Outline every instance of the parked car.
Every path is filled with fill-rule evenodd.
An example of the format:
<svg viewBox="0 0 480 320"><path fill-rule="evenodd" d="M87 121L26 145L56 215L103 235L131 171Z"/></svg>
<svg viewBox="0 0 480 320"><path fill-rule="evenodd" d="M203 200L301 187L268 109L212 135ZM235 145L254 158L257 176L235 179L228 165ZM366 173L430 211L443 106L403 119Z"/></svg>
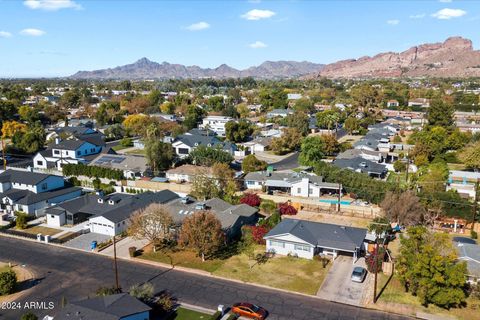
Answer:
<svg viewBox="0 0 480 320"><path fill-rule="evenodd" d="M354 282L362 283L364 280L367 274L367 270L365 268L356 266L358 267L354 267L351 277L351 280Z"/></svg>
<svg viewBox="0 0 480 320"><path fill-rule="evenodd" d="M237 303L232 306L231 310L234 314L257 320L263 320L265 319L267 315L267 311L263 308L250 303Z"/></svg>

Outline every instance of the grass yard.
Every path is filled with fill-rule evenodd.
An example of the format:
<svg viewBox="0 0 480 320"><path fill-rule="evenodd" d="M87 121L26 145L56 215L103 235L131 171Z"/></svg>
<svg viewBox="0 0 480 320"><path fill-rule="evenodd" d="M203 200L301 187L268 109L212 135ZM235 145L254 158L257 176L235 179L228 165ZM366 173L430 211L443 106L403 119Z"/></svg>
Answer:
<svg viewBox="0 0 480 320"><path fill-rule="evenodd" d="M129 148L124 146L123 146L119 144L119 145L114 146L111 148L115 151L123 150L124 149Z"/></svg>
<svg viewBox="0 0 480 320"><path fill-rule="evenodd" d="M378 307L383 310L410 314L414 314L417 312L421 312L439 315L455 317L455 318L469 320L480 320L480 300L476 300L472 298L467 298L467 306L463 308L453 308L448 310L431 305L427 307L422 306L418 298L405 291L403 286L398 279L394 276L389 283L378 299ZM388 280L388 276L379 273L379 291Z"/></svg>
<svg viewBox="0 0 480 320"><path fill-rule="evenodd" d="M8 264L0 264L0 273L5 272L10 270L10 266L9 268Z"/></svg>
<svg viewBox="0 0 480 320"><path fill-rule="evenodd" d="M465 170L466 167L465 164L459 163L447 163L448 169L451 170Z"/></svg>
<svg viewBox="0 0 480 320"><path fill-rule="evenodd" d="M202 270L209 272L213 272L219 268L225 261L220 259L209 259L204 262L202 262L201 258L197 256L195 252L190 250L169 250L160 250L156 252L153 252L150 245L144 248L144 253L139 257L148 260L155 261L168 264L172 264L178 266Z"/></svg>
<svg viewBox="0 0 480 320"><path fill-rule="evenodd" d="M145 155L145 150L139 149L132 149L134 150L126 151L125 154L132 155Z"/></svg>
<svg viewBox="0 0 480 320"><path fill-rule="evenodd" d="M275 257L262 264L256 264L256 260L251 260L244 254L239 254L228 259L212 274L220 276L244 281L303 293L315 295L320 287L329 269L330 264L325 268L322 267L321 262L317 261L291 257ZM257 246L255 253L264 253L264 246Z"/></svg>
<svg viewBox="0 0 480 320"><path fill-rule="evenodd" d="M29 227L25 229L21 230L21 231L26 233L35 234L35 235L40 233L43 235L48 235L52 236L56 234L61 232L63 230L46 227L40 226L32 226L34 227Z"/></svg>
<svg viewBox="0 0 480 320"><path fill-rule="evenodd" d="M196 256L195 252L188 250L164 250L153 253L150 247L146 247L144 252L139 258L170 264L173 262L174 265L206 271L218 276L294 291L313 295L316 294L329 270L330 264L324 269L319 261L298 258L278 256L268 260L267 263L257 264L255 260L250 260L246 254L238 254L225 259L213 259L202 262L200 257ZM260 253L264 253L264 246L258 245L255 249L255 254Z"/></svg>
<svg viewBox="0 0 480 320"><path fill-rule="evenodd" d="M195 320L200 319L207 320L211 319L211 315L195 311L188 309L180 307L175 311L174 316L169 318L169 320Z"/></svg>

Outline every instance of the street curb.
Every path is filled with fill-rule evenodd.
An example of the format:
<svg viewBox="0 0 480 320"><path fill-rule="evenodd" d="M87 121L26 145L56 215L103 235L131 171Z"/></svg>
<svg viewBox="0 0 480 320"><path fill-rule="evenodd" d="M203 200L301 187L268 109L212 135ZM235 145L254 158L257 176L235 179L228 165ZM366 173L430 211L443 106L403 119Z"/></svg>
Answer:
<svg viewBox="0 0 480 320"><path fill-rule="evenodd" d="M369 308L364 306L359 306L351 305L335 301L323 299L315 295L310 295L298 292L268 286L234 279L226 278L214 275L206 271L182 267L172 267L171 265L138 258L129 258L117 257L118 260L126 261L164 268L177 271L205 276L216 279L260 288L270 290L272 290L284 293L291 294L308 298L317 299L322 301L326 301L340 305L368 310L370 310L406 317L413 319L422 319L420 318L398 313L388 312L373 308ZM113 259L111 256L97 252L86 251L81 249L68 247L59 244L39 242L35 240L6 234L0 233L0 237L3 236L19 240L23 240L45 245L50 245L58 247L95 255L99 255Z"/></svg>

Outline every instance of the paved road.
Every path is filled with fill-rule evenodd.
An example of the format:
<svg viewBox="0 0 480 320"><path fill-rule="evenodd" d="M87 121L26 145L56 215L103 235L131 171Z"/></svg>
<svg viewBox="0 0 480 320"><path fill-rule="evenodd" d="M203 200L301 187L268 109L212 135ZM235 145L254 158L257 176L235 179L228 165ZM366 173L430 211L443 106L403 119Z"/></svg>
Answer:
<svg viewBox="0 0 480 320"><path fill-rule="evenodd" d="M299 167L300 165L298 162L299 152L294 152L293 154L286 158L277 162L269 164L275 168L275 170L284 170L293 169Z"/></svg>
<svg viewBox="0 0 480 320"><path fill-rule="evenodd" d="M158 291L166 290L172 292L180 301L191 304L214 309L219 304L229 305L238 301L248 301L264 306L270 313L269 319L286 319L290 320L303 319L408 319L408 318L321 300L247 285L174 270L156 267L120 260L119 267L120 283L123 288L128 288L133 284L150 281ZM112 259L100 255L4 237L0 237L0 261L11 261L16 263L25 264L36 272L37 276L43 278L39 284L32 289L27 296L23 297L23 301L53 301L58 309L60 300L64 297L69 301L85 298L92 295L99 286L113 285ZM12 311L0 310L0 319L17 319L25 311ZM41 315L55 312L37 312Z"/></svg>

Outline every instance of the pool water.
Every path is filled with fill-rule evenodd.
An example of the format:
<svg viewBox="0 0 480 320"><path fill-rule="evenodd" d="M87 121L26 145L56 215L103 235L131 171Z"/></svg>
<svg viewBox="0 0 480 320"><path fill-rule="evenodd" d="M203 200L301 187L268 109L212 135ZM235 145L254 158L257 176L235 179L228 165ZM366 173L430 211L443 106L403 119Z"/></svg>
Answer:
<svg viewBox="0 0 480 320"><path fill-rule="evenodd" d="M320 202L334 204L338 204L338 200L330 200L326 199L322 199L318 201ZM342 205L350 205L351 203L350 201L346 200L341 200L340 203Z"/></svg>

